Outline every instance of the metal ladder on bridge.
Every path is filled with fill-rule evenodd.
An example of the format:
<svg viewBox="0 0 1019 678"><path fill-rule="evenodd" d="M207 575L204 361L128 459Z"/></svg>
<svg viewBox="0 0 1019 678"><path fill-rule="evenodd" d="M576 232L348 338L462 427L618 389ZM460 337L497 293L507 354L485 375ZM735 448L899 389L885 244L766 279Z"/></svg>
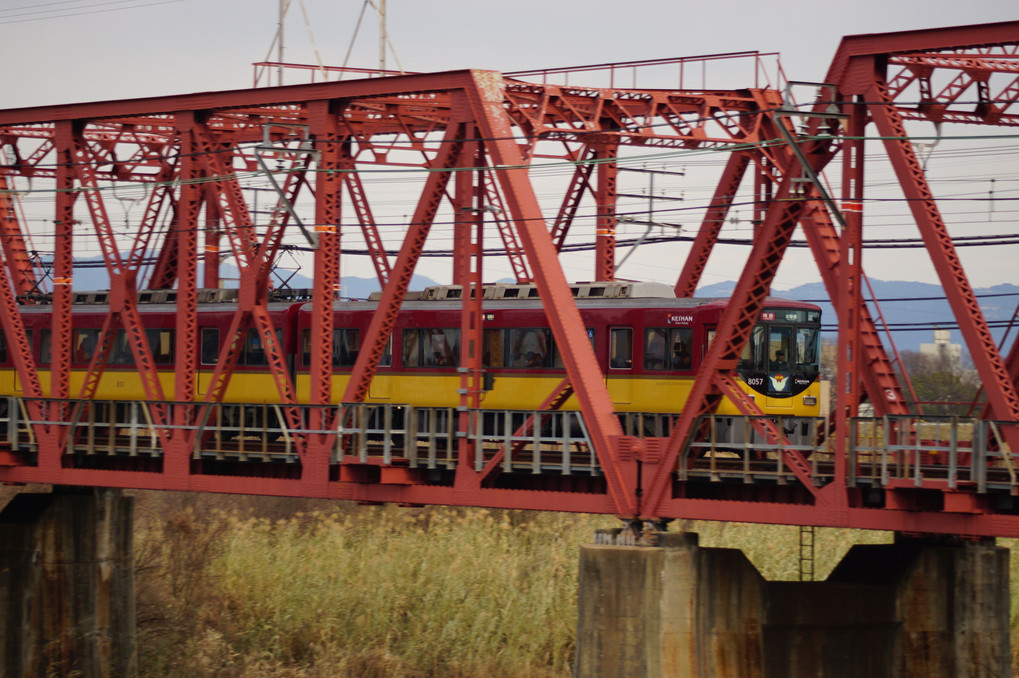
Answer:
<svg viewBox="0 0 1019 678"><path fill-rule="evenodd" d="M799 581L814 581L815 570L814 567L815 526L800 526L799 533Z"/></svg>

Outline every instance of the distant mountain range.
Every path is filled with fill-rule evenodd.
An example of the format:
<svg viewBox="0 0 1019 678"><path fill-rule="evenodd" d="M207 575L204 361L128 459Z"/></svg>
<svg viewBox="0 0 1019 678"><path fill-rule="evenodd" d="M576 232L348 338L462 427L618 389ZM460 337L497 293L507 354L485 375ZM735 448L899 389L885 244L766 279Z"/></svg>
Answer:
<svg viewBox="0 0 1019 678"><path fill-rule="evenodd" d="M109 288L109 278L100 260L90 261L85 266L81 266L81 262L76 262L73 287L77 290L101 290ZM351 276L342 276L340 296L351 299L366 299L371 293L381 289L377 279ZM274 288L288 287L292 289L313 288L313 279L292 271L283 271L272 280ZM237 287L238 270L231 266L223 266L220 273L223 287ZM410 289L418 290L439 284L425 276L414 275L411 280ZM201 267L199 267L199 286L202 278Z"/></svg>

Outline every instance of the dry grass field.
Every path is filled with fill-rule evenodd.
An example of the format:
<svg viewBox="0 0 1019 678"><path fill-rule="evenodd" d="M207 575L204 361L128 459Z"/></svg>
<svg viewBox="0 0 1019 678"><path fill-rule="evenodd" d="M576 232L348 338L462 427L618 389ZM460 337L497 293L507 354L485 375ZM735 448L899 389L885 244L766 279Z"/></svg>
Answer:
<svg viewBox="0 0 1019 678"><path fill-rule="evenodd" d="M140 665L142 678L172 677L319 678L499 678L564 678L572 675L576 613L576 577L579 545L590 542L596 528L616 526L611 517L477 509L362 507L334 503L147 493L139 495L136 513L136 545ZM799 528L702 522L671 526L699 532L702 545L741 548L769 580L798 578ZM821 529L816 532L816 579L825 577L852 544L890 542L889 533ZM1013 596L1018 581L1016 542L1002 541L1013 550Z"/></svg>
<svg viewBox="0 0 1019 678"><path fill-rule="evenodd" d="M479 509L366 507L334 502L151 492L136 495L134 539L140 677L150 678L568 678L573 673L578 547L593 540L595 529L618 526L612 517ZM740 548L768 580L794 580L798 577L799 531L795 527L684 521L670 527L698 532L702 546ZM823 579L853 544L890 542L891 533L818 529L815 541L815 578ZM1011 586L1014 674L1019 676L1019 539L998 541L1012 551ZM7 487L0 492L3 504L15 491Z"/></svg>

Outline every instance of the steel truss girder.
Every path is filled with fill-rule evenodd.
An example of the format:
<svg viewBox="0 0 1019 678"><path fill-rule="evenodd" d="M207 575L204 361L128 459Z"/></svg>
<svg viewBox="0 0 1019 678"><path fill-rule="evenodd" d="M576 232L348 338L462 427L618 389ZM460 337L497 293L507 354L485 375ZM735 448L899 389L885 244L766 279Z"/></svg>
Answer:
<svg viewBox="0 0 1019 678"><path fill-rule="evenodd" d="M727 163L688 256L676 283L675 292L677 297L693 297L711 252L717 240L727 215L750 161L750 153L746 151L738 151L730 154Z"/></svg>
<svg viewBox="0 0 1019 678"><path fill-rule="evenodd" d="M21 230L15 206L16 198L12 192L6 175L0 172L0 240L14 292L20 297L24 298L39 291L34 268L25 243L24 235Z"/></svg>
<svg viewBox="0 0 1019 678"><path fill-rule="evenodd" d="M73 272L72 252L74 217L74 204L77 194L74 190L74 173L73 166L74 140L72 124L68 121L62 121L56 125L54 141L58 164L56 168L56 197L55 236L53 274L53 316L51 345L52 349L50 397L67 398L70 394L71 316L71 295Z"/></svg>
<svg viewBox="0 0 1019 678"><path fill-rule="evenodd" d="M898 104L898 108L904 119L926 119L936 123L954 122L1000 126L1019 126L1019 114L1009 111L1019 98L1019 57L1015 53L999 54L986 50L986 54L942 52L893 55L889 61L890 65L903 67L900 71L888 79L888 96L892 101L909 96L905 93L908 86L915 83L920 89L920 101L915 105ZM956 73L938 93L933 90L932 79L935 75ZM989 79L996 74L1009 75L1008 82L999 85L997 92L990 92ZM976 103L969 101L959 104L962 94L975 91Z"/></svg>
<svg viewBox="0 0 1019 678"><path fill-rule="evenodd" d="M595 165L592 161L596 151L592 145L585 145L577 155L576 163L569 187L564 196L559 210L551 229L551 236L557 251L561 252L570 227L578 211L581 199L585 191L593 195L594 191L590 183L590 177Z"/></svg>
<svg viewBox="0 0 1019 678"><path fill-rule="evenodd" d="M78 138L73 141L72 159L85 201L89 209L110 278L110 308L99 338L99 349L93 356L79 398L90 399L94 396L104 369L117 329L122 326L126 331L147 399L159 402L165 399L152 354L137 307L136 279L138 271L125 265L118 249L99 186L91 169L94 164L82 139ZM147 231L143 230L137 234L136 243L144 239ZM165 423L160 420L157 425Z"/></svg>
<svg viewBox="0 0 1019 678"><path fill-rule="evenodd" d="M458 431L470 431L472 424L472 413L476 416L480 409L483 381L482 369L483 239L485 185L484 154L477 128L468 124L465 128L466 140L461 146L457 166L464 169L456 173L453 197L455 247L453 281L461 286L462 307L460 327L461 341L459 365L459 396ZM480 478L473 469L476 452L476 444L464 436L457 441L457 485L480 486Z"/></svg>
<svg viewBox="0 0 1019 678"><path fill-rule="evenodd" d="M762 91L704 93L613 89L582 90L546 85L511 85L506 86L505 111L524 133L529 147L538 139L630 144L667 147L727 147L735 143L756 143L760 141L761 108L778 104L778 93ZM76 105L71 114L77 120L102 119L82 132L84 140L95 148L98 158L114 169L94 169L97 181L167 181L175 172L170 165L179 132L172 115L194 109L199 102L186 95L144 101ZM401 164L388 158L396 151L434 151L428 136L442 130L449 121L454 83L459 73L404 78L435 89L426 106L408 96L380 96L382 88L372 83L342 83L341 89L354 91L350 101L339 114L339 122L356 146L355 161ZM232 150L252 169L258 164L244 146L262 141L266 126L277 130L307 124L307 110L301 106L279 106L272 101L275 89L219 93L214 108L201 101L202 115L195 123L203 132L199 146L212 177L231 174L217 154L207 155L219 143ZM0 116L0 133L16 158L11 168L26 176L55 176L51 167L42 163L52 152L56 125L33 122L65 111L62 107L12 111ZM305 101L329 98L340 83L286 87L286 96ZM36 146L22 154L21 141L35 140ZM130 159L120 159L117 149L129 148ZM269 134L276 139L286 138L282 130ZM145 114L144 109L167 112ZM398 85L394 77L385 84Z"/></svg>
<svg viewBox="0 0 1019 678"><path fill-rule="evenodd" d="M354 209L358 217L370 257L374 266L380 286L385 286L393 272L386 254L382 239L372 214L363 185L354 165L353 159L349 158L344 164L344 181Z"/></svg>
<svg viewBox="0 0 1019 678"><path fill-rule="evenodd" d="M661 516L663 502L667 500L674 471L702 416L713 413L725 396L736 397L736 404L749 414L754 408L734 390L727 375L734 373L743 348L757 320L784 252L790 242L797 223L807 204L806 196L798 193L802 183L799 159L792 157L785 163L783 177L761 225L755 234L752 249L735 288L719 322L714 340L708 348L684 408L677 419L660 458L644 474L650 477L640 509L643 517ZM844 487L828 487L822 496L809 480L809 467L799 454L790 450L786 453L793 462L792 467L819 504L841 503ZM820 146L807 155L818 164L812 170L818 172L826 160L825 148ZM774 430L765 432L771 440L782 440ZM812 142L816 146L823 142Z"/></svg>
<svg viewBox="0 0 1019 678"><path fill-rule="evenodd" d="M860 374L877 416L903 414L909 413L908 405L883 345L875 323L865 303L860 298L854 310L845 303L836 304L835 309L840 318L851 313L857 313L859 330L860 360L867 368L861 370ZM801 218L805 238L818 264L822 279L832 300L844 301L839 292L838 275L841 269L840 238L824 206L815 201Z"/></svg>
<svg viewBox="0 0 1019 678"><path fill-rule="evenodd" d="M446 130L440 154L436 159L425 185L403 243L394 265L393 274L384 288L378 306L366 331L362 349L355 362L348 385L343 397L343 402L362 402L367 396L370 384L384 352L415 267L423 249L427 236L440 204L464 139L464 123L452 121Z"/></svg>
<svg viewBox="0 0 1019 678"><path fill-rule="evenodd" d="M206 125L196 123L193 131L197 154L205 171L205 179L213 179L214 195L218 202L217 211L224 222L224 230L239 266L250 266L256 257L257 239L246 202L244 199L236 176L223 161L223 153L231 153L229 147L216 143L210 136L210 131Z"/></svg>
<svg viewBox="0 0 1019 678"><path fill-rule="evenodd" d="M559 410L575 392L567 379L563 379L550 393L538 407L538 412ZM501 447L486 464L480 474L480 483L490 482L501 473L501 465L505 457L505 448ZM532 434L534 430L534 416L530 414L512 436L516 438ZM515 454L523 448L523 443L519 442L514 445L511 451Z"/></svg>
<svg viewBox="0 0 1019 678"><path fill-rule="evenodd" d="M509 122L503 114L502 81L490 73L474 71L467 92L472 112L485 140L485 146L493 160L510 213L517 223L517 228L540 294L546 308L546 316L558 346L562 348L567 377L574 388L600 464L604 471L609 493L619 515L635 516L638 508L634 496L636 466L633 460L623 460L620 455L622 432L578 310L568 284L558 264L556 252L527 174L519 146L514 141Z"/></svg>
<svg viewBox="0 0 1019 678"><path fill-rule="evenodd" d="M199 211L205 195L200 181L202 174L194 128L194 113L186 112L178 115L177 125L180 136L180 189L173 232L177 252L173 258L177 264L172 276L177 278L177 314L175 330L175 355L183 357L176 364L174 399L180 403L192 400L196 391L196 377L198 355L197 316L197 282ZM179 427L186 423L182 418L183 414L178 414L174 422ZM177 429L174 435L177 440L185 435L182 429Z"/></svg>
<svg viewBox="0 0 1019 678"><path fill-rule="evenodd" d="M617 138L619 143L654 147L705 148L730 146L735 140L753 143L758 140L759 100L754 91L690 93L686 92L605 90L511 83L505 88L507 112L516 124L531 137L583 142L593 139Z"/></svg>
<svg viewBox="0 0 1019 678"><path fill-rule="evenodd" d="M1019 420L1019 399L981 312L976 298L964 272L951 238L937 208L935 199L928 186L924 173L905 132L901 118L888 98L885 84L879 78L872 86L867 95L869 111L882 137L890 159L905 193L909 205L960 327L996 418L1011 421ZM1019 439L1012 441L1014 449L1019 449Z"/></svg>
<svg viewBox="0 0 1019 678"><path fill-rule="evenodd" d="M594 280L599 281L608 281L615 279L615 239L617 222L616 214L618 168L615 159L618 149L612 145L599 145L595 154L597 179L595 192L596 208L596 242Z"/></svg>
<svg viewBox="0 0 1019 678"><path fill-rule="evenodd" d="M333 367L332 354L333 338L333 300L340 283L340 271L341 235L340 231L342 174L347 158L341 134L328 102L313 102L309 112L312 136L318 156L315 191L317 197L315 219L318 247L314 260L314 290L313 294L310 375L312 380L310 402L317 405L330 403Z"/></svg>
<svg viewBox="0 0 1019 678"><path fill-rule="evenodd" d="M346 139L348 156L324 158L316 183L316 223L325 229L339 223L339 187L327 170L350 171L366 164L391 162L398 152L413 151L425 159L404 164L433 169L384 292L381 312L372 326L344 401L363 399L381 351L440 202L447 197L446 184L463 164L469 139L479 138L493 169L457 190L457 204L468 204L467 189L483 192L489 205L500 192L489 186L494 175L523 254L550 312L550 323L565 354L569 379L549 399L558 403L574 386L587 422L596 422L592 438L607 480L607 492L584 496L481 487L495 467L459 478L455 487L430 487L423 483L392 485L328 480L327 438L308 441L300 481L263 478L216 479L216 490L419 503L480 503L486 505L609 512L621 515L725 517L789 522L793 516L823 524L931 528L938 516L931 512L910 516L894 511L879 512L844 506L831 496L845 487L813 489L809 467L793 453L783 456L814 500L813 506L753 506L751 515L736 502L703 502L667 496L678 455L671 440L664 458L656 458L653 441L643 443L622 436L573 301L556 260L556 248L585 189L589 191L591 165L579 165L551 239L521 164L539 152L538 141L561 141L587 149L624 144L678 148L738 148L706 216L698 256L707 254L750 160L760 169L763 186L778 186L736 296L751 310L746 317L727 317L701 393L692 401L704 412L722 397L741 400L727 373L797 221L823 225L811 244L834 280L841 274L840 238L826 216L814 211L817 195L794 195L791 184L800 178L786 146L776 145L775 92L645 92L617 89L569 88L508 82L498 74L461 72L240 92L50 109L46 115L0 110L0 135L17 157L6 173L54 177L58 188L56 220L69 242L57 255L57 277L69 276L75 188L70 167L76 138L89 150L92 182L176 180L179 188L152 195L142 227L149 230L168 205L177 213L173 239L164 241L165 269L179 280L177 340L179 360L173 397L184 402L194 401L197 341L194 320L199 219L226 220L233 249L244 265L243 315L236 318L237 327L255 322L270 343L273 329L265 316L261 292L278 232L257 238L235 180L222 181L212 192L195 183L230 176L238 164L252 163L246 144L260 142L265 128L282 141L286 125L311 125L319 139ZM21 482L44 477L74 484L207 489L212 481L190 466L188 443L172 430L164 466L165 476L60 467L59 454L48 446L38 468L0 468L0 478ZM323 370L310 400L321 403L338 400L327 386L330 284L338 279L339 233L316 252L316 322L313 343ZM866 94L873 79L873 60L857 59L861 43L852 39L834 78L842 94ZM944 522L964 532L985 534L991 529L977 517L948 516ZM67 349L59 324L69 317L68 297L57 290L53 340ZM371 220L363 188L344 180L363 226ZM875 41L888 52L915 55L927 48L910 37L903 44ZM17 307L0 308L0 323L17 344ZM33 370L30 355L17 348L15 362L28 391ZM138 238L123 268L134 271L148 245ZM640 461L652 491L638 504L637 468ZM696 265L681 277L683 291L696 288ZM956 102L963 81L935 96ZM294 402L285 380L278 382L281 402ZM204 156L224 150L233 155L231 163ZM939 50L960 41L938 34ZM67 395L55 373L51 392ZM561 157L577 162L578 154L569 146ZM987 44L988 37L967 38L963 44ZM175 423L194 417L178 407ZM989 98L1013 96L1009 85ZM477 388L475 377L464 380L465 391ZM820 165L829 158L820 152L810 159ZM222 360L226 372L233 357Z"/></svg>
<svg viewBox="0 0 1019 678"><path fill-rule="evenodd" d="M482 175L482 190L484 197L484 205L479 206L483 213L491 212L492 218L497 228L517 284L525 284L532 281L526 259L516 231L509 220L505 217L506 209L492 171L485 171Z"/></svg>

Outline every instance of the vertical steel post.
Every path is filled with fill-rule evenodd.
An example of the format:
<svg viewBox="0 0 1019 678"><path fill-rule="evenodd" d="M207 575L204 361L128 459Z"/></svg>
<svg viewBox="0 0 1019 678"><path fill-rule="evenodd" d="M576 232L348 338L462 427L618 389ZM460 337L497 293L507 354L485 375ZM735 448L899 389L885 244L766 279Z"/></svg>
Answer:
<svg viewBox="0 0 1019 678"><path fill-rule="evenodd" d="M596 202L597 206L596 233L596 256L594 276L595 281L612 281L615 276L615 249L617 218L617 181L618 169L616 156L618 147L615 143L601 145L596 152L597 174Z"/></svg>
<svg viewBox="0 0 1019 678"><path fill-rule="evenodd" d="M835 449L836 455L835 477L838 484L844 483L846 475L846 446L849 435L849 417L857 415L860 399L863 343L861 339L863 273L861 260L863 252L862 231L862 218L864 167L864 133L866 122L866 111L862 103L846 104L846 112L849 116L846 127L847 136L842 149L842 212L845 223L839 242L841 264L839 268L837 301L839 305L838 316L840 323L837 346L836 405L835 419L836 425Z"/></svg>
<svg viewBox="0 0 1019 678"><path fill-rule="evenodd" d="M470 435L480 406L482 359L482 287L484 183L485 179L476 127L468 125L466 129L467 142L463 144L455 180L454 212L455 216L454 259L457 264L455 278L462 287L461 340L459 375L460 379L458 417L458 474L464 474L473 467L476 442Z"/></svg>

